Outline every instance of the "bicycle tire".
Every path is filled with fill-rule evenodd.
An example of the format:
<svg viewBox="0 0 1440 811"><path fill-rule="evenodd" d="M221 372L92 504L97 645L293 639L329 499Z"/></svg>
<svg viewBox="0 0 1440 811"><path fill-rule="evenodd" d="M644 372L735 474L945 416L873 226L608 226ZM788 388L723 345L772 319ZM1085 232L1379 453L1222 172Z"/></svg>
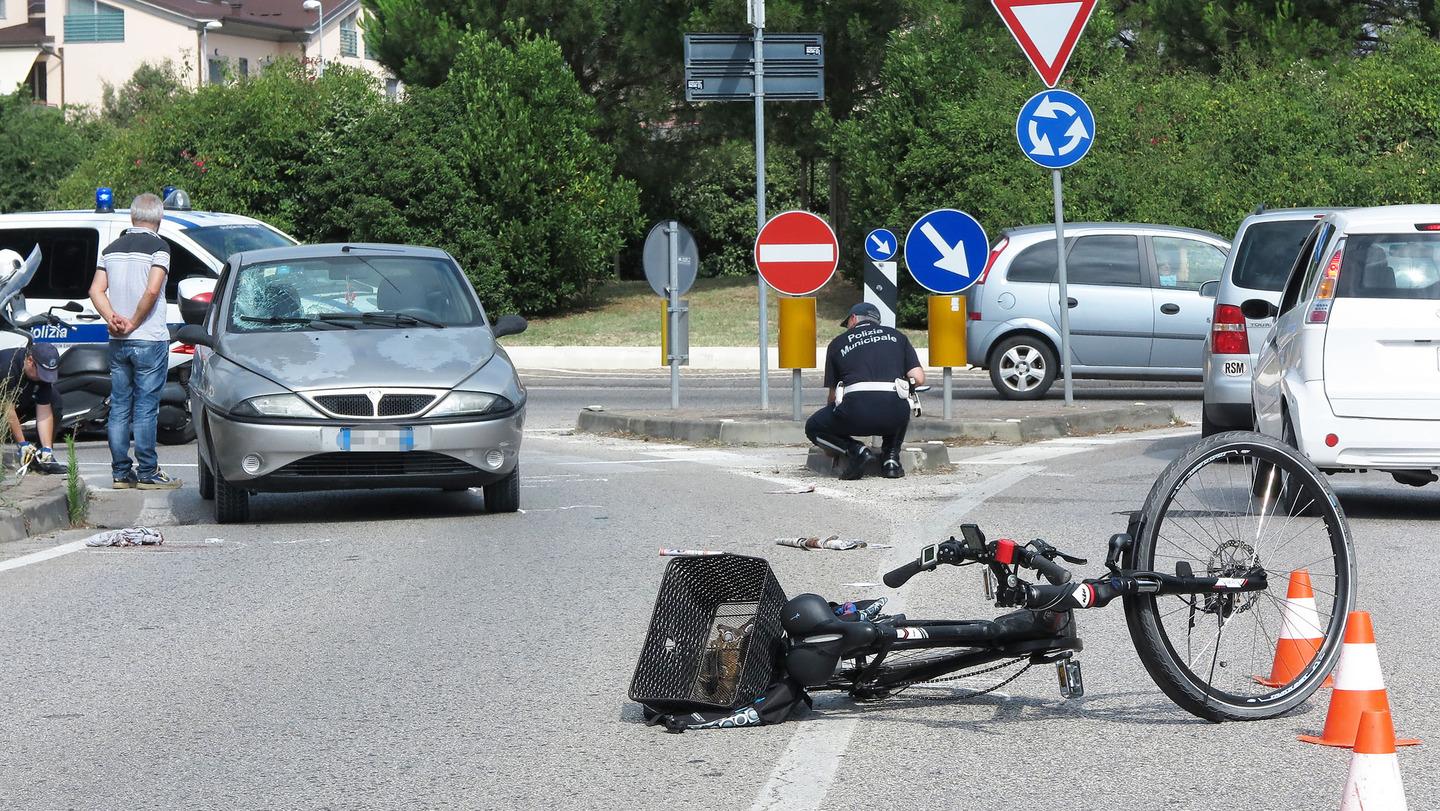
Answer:
<svg viewBox="0 0 1440 811"><path fill-rule="evenodd" d="M1320 471L1296 450L1271 438L1250 432L1225 432L1201 440L1168 465L1151 488L1139 516L1139 525L1124 564L1126 569L1161 570L1156 558L1177 560L1210 542L1215 544L1203 569L1195 566L1196 575L1227 576L1248 565L1261 565L1268 573L1268 589L1247 595L1189 595L1189 601L1179 596L1134 595L1124 599L1126 619L1137 654L1157 686L1180 707L1201 718L1212 721L1268 719L1292 711L1313 695L1338 661L1346 618L1354 602L1356 579L1352 540L1342 508ZM1284 599L1291 571L1301 568L1322 583L1315 589L1316 625L1324 635L1308 664L1284 684L1272 688L1260 683L1288 615ZM1193 641L1195 627L1215 626L1213 651L1197 672ZM1249 659L1233 667L1234 639L1249 624L1257 626L1267 645L1251 637ZM1193 510L1195 498L1224 495L1207 510ZM1259 473L1273 477L1269 486L1255 485ZM1263 620L1268 608L1274 619L1273 633ZM1184 656L1177 647L1182 637L1190 656ZM1190 533L1187 520L1203 532ZM1224 639L1238 618L1242 622ZM1175 616L1188 607L1184 620Z"/></svg>

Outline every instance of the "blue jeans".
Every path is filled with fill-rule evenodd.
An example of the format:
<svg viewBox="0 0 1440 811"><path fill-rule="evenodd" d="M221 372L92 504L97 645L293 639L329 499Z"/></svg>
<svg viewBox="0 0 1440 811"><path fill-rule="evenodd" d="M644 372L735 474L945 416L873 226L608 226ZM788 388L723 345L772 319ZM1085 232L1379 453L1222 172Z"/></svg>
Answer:
<svg viewBox="0 0 1440 811"><path fill-rule="evenodd" d="M111 378L110 410L108 420L108 436L112 459L112 476L116 479L126 478L133 468L129 453L132 436L134 443L138 478L143 481L153 478L158 470L156 446L157 425L161 394L168 373L168 343L163 341L129 340L112 340L109 344L109 363Z"/></svg>

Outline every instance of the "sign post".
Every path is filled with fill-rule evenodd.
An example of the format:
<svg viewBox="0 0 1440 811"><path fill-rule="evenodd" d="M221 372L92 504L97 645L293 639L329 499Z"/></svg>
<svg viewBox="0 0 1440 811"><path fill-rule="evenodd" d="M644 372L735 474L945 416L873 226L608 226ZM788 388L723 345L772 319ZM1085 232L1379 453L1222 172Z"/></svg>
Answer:
<svg viewBox="0 0 1440 811"><path fill-rule="evenodd" d="M1076 94L1061 90L1054 90L1098 0L992 0L992 4L1033 67L1050 90L1034 95L1022 108L1016 123L1016 138L1027 158L1052 171L1057 253L1058 304L1061 325L1061 361L1064 379L1064 398L1066 406L1074 404L1070 344L1068 283L1064 234L1062 170L1077 163L1089 150L1095 138L1095 121L1087 105Z"/></svg>
<svg viewBox="0 0 1440 811"><path fill-rule="evenodd" d="M672 409L679 409L679 366L688 363L688 323L685 319L686 309L679 297L691 288L698 273L699 257L693 234L676 220L665 220L652 227L644 244L642 253L644 270L653 290L667 300L665 326L662 332L662 356L670 368Z"/></svg>
<svg viewBox="0 0 1440 811"><path fill-rule="evenodd" d="M839 262L838 241L831 226L814 213L802 211L787 211L774 217L760 228L754 248L754 257L762 288L767 284L780 292L799 297L810 296L831 279ZM795 418L799 419L801 379L798 365L791 378ZM786 335L782 321L782 366L784 366ZM812 309L810 339L813 359L814 330ZM781 318L786 316L786 301L782 300Z"/></svg>
<svg viewBox="0 0 1440 811"><path fill-rule="evenodd" d="M898 240L890 230L881 228L873 230L867 235L864 247L867 257L871 260L864 272L864 302L876 305L881 315L881 325L895 328L898 306L898 263L893 260L899 249Z"/></svg>
<svg viewBox="0 0 1440 811"><path fill-rule="evenodd" d="M756 169L756 213L757 233L766 223L764 96L764 63L763 50L764 42L765 0L747 0L753 30L755 139ZM763 278L758 278L758 291L759 320L758 324L760 404L763 411L769 408L768 370L768 315L766 283Z"/></svg>
<svg viewBox="0 0 1440 811"><path fill-rule="evenodd" d="M933 294L930 301L931 363L942 365L943 395L943 419L952 418L952 364L963 364L963 336L958 345L958 357L937 356L934 350L938 346L955 344L953 340L937 339L933 335L954 323L952 318L936 321L932 314L943 311L958 315L958 322L963 325L966 310L963 297L956 296L977 282L984 269L989 251L988 239L979 223L969 214L953 209L938 209L920 217L908 231L904 246L905 263L913 279Z"/></svg>

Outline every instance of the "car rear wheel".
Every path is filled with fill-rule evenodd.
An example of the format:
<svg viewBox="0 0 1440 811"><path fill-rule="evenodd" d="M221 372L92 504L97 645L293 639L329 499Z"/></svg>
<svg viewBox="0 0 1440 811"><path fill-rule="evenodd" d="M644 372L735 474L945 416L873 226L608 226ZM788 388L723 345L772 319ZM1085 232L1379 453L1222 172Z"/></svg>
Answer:
<svg viewBox="0 0 1440 811"><path fill-rule="evenodd" d="M1003 398L1017 400L1032 400L1042 398L1053 383L1058 372L1058 360L1055 352L1044 339L1029 335L1020 335L1003 340L992 352L989 364L989 370L992 384Z"/></svg>
<svg viewBox="0 0 1440 811"><path fill-rule="evenodd" d="M484 510L489 513L513 513L519 509L520 481L518 462L516 468L508 475L496 482L483 487Z"/></svg>
<svg viewBox="0 0 1440 811"><path fill-rule="evenodd" d="M223 524L242 523L249 521L249 491L227 482L217 470L214 474L215 513L217 522Z"/></svg>
<svg viewBox="0 0 1440 811"><path fill-rule="evenodd" d="M197 449L198 487L201 498L208 501L215 499L215 480L212 472Z"/></svg>

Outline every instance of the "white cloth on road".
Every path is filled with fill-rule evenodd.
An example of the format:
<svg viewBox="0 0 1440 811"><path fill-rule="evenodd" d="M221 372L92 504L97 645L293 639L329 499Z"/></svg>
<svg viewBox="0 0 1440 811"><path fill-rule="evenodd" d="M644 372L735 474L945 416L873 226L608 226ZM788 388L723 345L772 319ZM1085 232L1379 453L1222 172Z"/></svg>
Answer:
<svg viewBox="0 0 1440 811"><path fill-rule="evenodd" d="M88 547L121 546L159 545L164 543L164 538L160 531L149 527L134 527L129 528L110 530L91 536L86 542Z"/></svg>

